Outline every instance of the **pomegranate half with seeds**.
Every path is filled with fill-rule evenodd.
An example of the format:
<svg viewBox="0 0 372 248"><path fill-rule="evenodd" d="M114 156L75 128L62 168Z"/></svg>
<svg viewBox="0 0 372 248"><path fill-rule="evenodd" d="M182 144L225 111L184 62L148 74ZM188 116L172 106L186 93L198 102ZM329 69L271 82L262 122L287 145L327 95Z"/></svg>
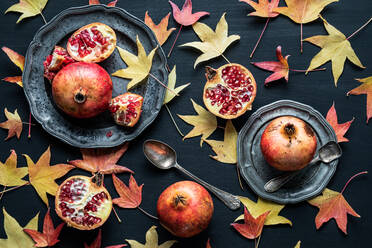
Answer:
<svg viewBox="0 0 372 248"><path fill-rule="evenodd" d="M70 57L67 51L67 50L62 47L58 46L55 46L53 53L47 56L45 61L43 62L44 68L44 77L46 77L51 82L59 70L63 68L65 66L71 63L76 62L73 58Z"/></svg>
<svg viewBox="0 0 372 248"><path fill-rule="evenodd" d="M75 32L73 34L69 39L67 45L67 50L71 57L77 61L92 62L100 62L104 60L110 56L113 52L116 46L116 35L113 29L107 25L101 23L95 22L82 27Z"/></svg>
<svg viewBox="0 0 372 248"><path fill-rule="evenodd" d="M103 177L101 174L97 174L91 178L84 176L73 176L67 179L60 185L56 194L55 203L55 209L58 216L68 224L68 225L81 230L91 230L103 225L111 213L112 207L112 200L110 195L103 185Z"/></svg>
<svg viewBox="0 0 372 248"><path fill-rule="evenodd" d="M143 101L143 97L140 95L128 92L127 92L112 99L110 105L109 109L115 121L119 125L129 127L133 127L137 123L139 119L141 114Z"/></svg>
<svg viewBox="0 0 372 248"><path fill-rule="evenodd" d="M233 119L238 117L243 114L248 110L250 110L256 95L256 83L254 78L250 71L243 66L238 64L228 64L216 69L209 67L206 68L206 75L207 81L204 88L203 96L204 104L210 112L219 117L226 119Z"/></svg>

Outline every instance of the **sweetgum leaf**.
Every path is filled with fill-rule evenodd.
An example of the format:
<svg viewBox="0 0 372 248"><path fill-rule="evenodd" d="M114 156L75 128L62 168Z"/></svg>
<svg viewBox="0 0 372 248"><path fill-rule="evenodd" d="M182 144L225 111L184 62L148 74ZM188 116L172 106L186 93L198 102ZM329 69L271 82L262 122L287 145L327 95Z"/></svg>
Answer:
<svg viewBox="0 0 372 248"><path fill-rule="evenodd" d="M170 14L169 12L162 20L161 20L159 24L155 24L150 16L149 17L148 11L146 11L145 16L144 22L154 33L159 42L160 45L163 45L167 40L171 34L176 28L174 28L168 29L168 25Z"/></svg>
<svg viewBox="0 0 372 248"><path fill-rule="evenodd" d="M164 99L164 104L166 104L170 102L174 97L184 89L190 85L190 83L185 84L177 87L178 88L175 88L176 82L176 66L174 66L168 77L168 88L172 90L173 91L168 90L166 91ZM176 94L172 93L175 92Z"/></svg>
<svg viewBox="0 0 372 248"><path fill-rule="evenodd" d="M173 240L167 241L160 245L158 243L158 234L156 230L156 226L152 226L146 233L146 243L144 244L142 244L135 240L130 240L126 239L126 240L130 245L131 248L170 248L172 245L178 241Z"/></svg>
<svg viewBox="0 0 372 248"><path fill-rule="evenodd" d="M15 136L19 139L22 131L23 125L22 120L21 120L19 115L18 114L17 109L12 113L7 110L7 108L5 108L4 111L7 121L0 123L0 127L6 129L8 129L8 136L4 139L7 140L12 137Z"/></svg>
<svg viewBox="0 0 372 248"><path fill-rule="evenodd" d="M265 220L268 215L270 211L268 211L261 215L256 218L255 218L248 212L247 208L244 207L244 224L234 223L230 225L236 230L243 236L248 239L254 239L260 236L265 222Z"/></svg>
<svg viewBox="0 0 372 248"><path fill-rule="evenodd" d="M113 181L115 188L118 193L120 197L118 198L113 199L113 203L117 205L122 208L136 208L141 204L142 200L142 192L143 184L139 186L132 175L130 177L129 183L129 187L125 185L126 184L114 175L116 174L112 174Z"/></svg>
<svg viewBox="0 0 372 248"><path fill-rule="evenodd" d="M184 26L187 26L192 25L196 22L202 17L206 15L209 15L209 12L202 11L200 12L192 13L192 1L190 0L185 0L185 2L181 11L178 7L178 6L171 1L169 1L173 11L173 17L176 21L178 23Z"/></svg>
<svg viewBox="0 0 372 248"><path fill-rule="evenodd" d="M100 229L96 238L93 242L89 245L85 243L84 244L84 248L101 248L102 238L102 233L101 229ZM107 248L121 248L127 246L126 244L122 244L120 245L115 245L104 247Z"/></svg>
<svg viewBox="0 0 372 248"><path fill-rule="evenodd" d="M89 5L94 5L101 4L99 0L89 0ZM112 1L107 4L107 6L113 7L117 5L116 4L118 0L114 0L116 1Z"/></svg>
<svg viewBox="0 0 372 248"><path fill-rule="evenodd" d="M9 48L4 46L2 49L7 55L10 60L22 71L24 69L25 57L21 55ZM22 78L22 76L15 76L11 77L7 77L3 78L3 80L8 82L15 83L20 86L23 87Z"/></svg>
<svg viewBox="0 0 372 248"><path fill-rule="evenodd" d="M372 76L370 77L359 79L355 79L358 81L362 84L348 92L347 95L359 95L363 94L367 95L367 104L366 102L367 108L367 124L372 115Z"/></svg>
<svg viewBox="0 0 372 248"><path fill-rule="evenodd" d="M255 11L248 14L248 16L256 16L266 18L271 18L276 17L280 14L272 10L279 6L278 5L280 1L281 0L258 0L258 2L257 2L250 0L239 0L240 2L244 2L250 5Z"/></svg>
<svg viewBox="0 0 372 248"><path fill-rule="evenodd" d="M19 186L24 184L28 182L26 181L21 179L24 177L28 174L28 170L27 167L23 167L17 168L17 155L15 151L11 149L11 153L10 155L5 162L5 163L0 162L0 185L7 186Z"/></svg>
<svg viewBox="0 0 372 248"><path fill-rule="evenodd" d="M336 134L338 143L342 142L346 142L350 141L346 138L344 136L350 127L350 126L354 120L354 118L351 120L347 122L340 124L339 125L338 120L337 113L335 108L335 104L334 102L332 106L329 110L327 114L326 119L332 127L334 130Z"/></svg>
<svg viewBox="0 0 372 248"><path fill-rule="evenodd" d="M48 1L49 0L19 0L19 3L15 4L8 8L5 12L5 14L9 12L17 12L22 13L22 14L17 21L17 23L18 23L25 18L32 17L40 14L43 18L44 22L46 22L45 19L42 14L42 10L43 10Z"/></svg>

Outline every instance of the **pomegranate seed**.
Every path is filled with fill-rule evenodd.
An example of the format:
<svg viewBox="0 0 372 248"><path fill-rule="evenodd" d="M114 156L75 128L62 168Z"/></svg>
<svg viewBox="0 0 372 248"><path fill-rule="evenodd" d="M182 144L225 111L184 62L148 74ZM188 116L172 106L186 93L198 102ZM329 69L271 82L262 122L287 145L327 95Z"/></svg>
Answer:
<svg viewBox="0 0 372 248"><path fill-rule="evenodd" d="M248 88L249 91L252 92L253 92L254 88L251 84Z"/></svg>

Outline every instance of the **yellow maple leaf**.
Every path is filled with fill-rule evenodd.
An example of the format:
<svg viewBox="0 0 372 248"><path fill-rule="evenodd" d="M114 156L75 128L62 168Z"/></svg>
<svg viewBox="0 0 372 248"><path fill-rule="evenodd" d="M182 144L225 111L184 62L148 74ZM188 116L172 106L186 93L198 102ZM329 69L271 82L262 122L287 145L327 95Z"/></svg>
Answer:
<svg viewBox="0 0 372 248"><path fill-rule="evenodd" d="M127 64L128 68L118 70L112 74L113 76L120 77L132 80L127 84L127 90L129 90L148 77L152 66L152 61L157 47L155 48L147 55L145 50L137 35L136 39L138 51L138 56L135 55L119 47L117 47L121 57L123 61Z"/></svg>
<svg viewBox="0 0 372 248"><path fill-rule="evenodd" d="M257 202L255 202L245 197L239 197L239 199L242 203L248 210L254 218L256 218L264 213L268 211L270 211L270 212L266 218L264 226L265 225L266 225L288 224L292 226L292 222L288 219L279 215L280 211L286 206L282 205L262 199L263 198L258 198ZM240 215L235 221L242 220L244 219L244 215Z"/></svg>
<svg viewBox="0 0 372 248"><path fill-rule="evenodd" d="M170 35L176 28L174 28L168 29L168 23L169 21L170 13L169 13L161 20L159 24L156 25L153 21L151 17L148 15L148 11L146 11L145 16L144 22L154 33L159 42L160 45L163 45L169 37Z"/></svg>
<svg viewBox="0 0 372 248"><path fill-rule="evenodd" d="M7 238L8 239L0 239L0 248L34 248L35 242L22 230L25 228L37 231L38 227L38 219L39 213L34 216L25 227L21 227L17 221L11 216L6 212L5 208L3 208L4 220L4 228Z"/></svg>
<svg viewBox="0 0 372 248"><path fill-rule="evenodd" d="M201 106L197 104L191 99L194 108L198 115L178 115L182 120L189 124L194 126L194 128L182 139L185 139L202 135L200 143L201 147L203 142L206 139L216 130L217 126L217 117L205 109Z"/></svg>
<svg viewBox="0 0 372 248"><path fill-rule="evenodd" d="M42 17L45 23L46 23L46 21L42 13L42 11L47 3L49 1L47 0L19 0L19 3L15 4L8 8L5 12L5 14L8 12L17 12L22 13L22 14L17 21L18 24L22 19L38 15L40 14Z"/></svg>
<svg viewBox="0 0 372 248"><path fill-rule="evenodd" d="M345 35L338 30L333 26L323 19L324 26L329 35L319 35L310 37L304 40L322 48L320 52L313 57L309 66L306 73L320 66L329 61L332 61L332 71L334 79L335 86L337 86L337 82L342 73L344 68L344 64L347 58L354 64L361 68L365 68L361 63L359 59L355 53L349 41L345 36Z"/></svg>
<svg viewBox="0 0 372 248"><path fill-rule="evenodd" d="M237 163L237 137L238 135L236 129L235 129L231 120L228 120L226 124L224 135L224 141L210 140L205 140L205 142L211 146L213 150L216 154L215 156L210 155L212 158L223 163L226 163L233 164Z"/></svg>
<svg viewBox="0 0 372 248"><path fill-rule="evenodd" d="M22 130L23 126L22 121L17 111L17 109L12 113L7 110L7 108L5 108L4 111L7 121L0 123L0 127L6 129L8 129L8 136L4 139L6 140L16 135L16 136L19 140Z"/></svg>
<svg viewBox="0 0 372 248"><path fill-rule="evenodd" d="M294 248L300 248L301 246L301 240L300 242L299 240Z"/></svg>
<svg viewBox="0 0 372 248"><path fill-rule="evenodd" d="M25 57L21 55L9 48L4 46L2 49L7 55L12 62L19 68L20 68L22 72L24 68L25 58ZM9 77L3 78L3 80L8 82L15 83L20 86L23 87L22 80L22 76L12 76L14 77Z"/></svg>
<svg viewBox="0 0 372 248"><path fill-rule="evenodd" d="M158 234L156 230L156 226L152 226L146 233L146 243L144 244L142 244L135 240L130 240L126 239L126 240L130 245L131 248L170 248L173 244L177 242L178 241L173 240L167 241L160 245L158 243Z"/></svg>
<svg viewBox="0 0 372 248"><path fill-rule="evenodd" d="M0 162L0 185L7 186L19 186L24 184L28 182L26 181L21 179L24 177L28 174L28 170L27 167L25 167L17 168L17 155L15 151L11 149L11 153L10 155L5 162L5 163Z"/></svg>
<svg viewBox="0 0 372 248"><path fill-rule="evenodd" d="M192 26L194 31L198 36L202 42L191 42L181 45L181 47L192 47L200 50L203 54L199 56L196 60L194 64L194 68L200 63L223 55L224 51L234 42L240 39L240 35L232 35L228 36L228 25L225 18L225 12L221 18L219 22L217 23L215 31L205 24L197 22Z"/></svg>
<svg viewBox="0 0 372 248"><path fill-rule="evenodd" d="M170 102L176 95L177 94L190 85L190 83L185 84L175 88L176 80L176 66L174 66L168 77L168 88L172 90L173 91L168 90L166 91L164 99L164 104L166 104Z"/></svg>
<svg viewBox="0 0 372 248"><path fill-rule="evenodd" d="M55 196L58 188L58 185L55 180L65 175L69 171L74 168L74 166L65 164L58 164L50 167L50 157L51 159L50 147L48 147L46 151L40 157L36 164L32 160L28 155L24 154L27 162L29 174L29 179L30 183L35 189L43 201L48 206L47 192L51 195Z"/></svg>

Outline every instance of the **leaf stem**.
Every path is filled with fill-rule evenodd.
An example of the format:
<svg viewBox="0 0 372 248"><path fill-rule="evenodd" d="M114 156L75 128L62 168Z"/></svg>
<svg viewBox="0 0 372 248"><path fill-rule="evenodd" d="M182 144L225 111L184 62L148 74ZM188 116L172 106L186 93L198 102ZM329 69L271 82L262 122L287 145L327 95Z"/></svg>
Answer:
<svg viewBox="0 0 372 248"><path fill-rule="evenodd" d="M40 14L45 24L47 24L47 22L42 12L40 10Z"/></svg>
<svg viewBox="0 0 372 248"><path fill-rule="evenodd" d="M118 215L114 206L112 208L115 215L119 223L122 223L122 221Z"/></svg>
<svg viewBox="0 0 372 248"><path fill-rule="evenodd" d="M31 138L31 121L32 115L31 117L31 112L30 110L29 117L29 121L28 125L29 123L28 130L28 138Z"/></svg>
<svg viewBox="0 0 372 248"><path fill-rule="evenodd" d="M255 248L258 248L261 238L263 230L263 228L260 235L258 238L257 244Z"/></svg>
<svg viewBox="0 0 372 248"><path fill-rule="evenodd" d="M244 191L244 188L242 183L241 178L240 172L237 163L236 166L237 175L239 183L239 184L242 190Z"/></svg>
<svg viewBox="0 0 372 248"><path fill-rule="evenodd" d="M252 58L255 52L256 48L257 48L264 33L268 25L270 18L271 17L268 17L264 27L259 37L259 38L256 43L250 55L250 58Z"/></svg>
<svg viewBox="0 0 372 248"><path fill-rule="evenodd" d="M148 74L153 78L160 84L175 95L178 96L180 95L178 94L173 90L169 88L162 82L156 77L151 73Z"/></svg>
<svg viewBox="0 0 372 248"><path fill-rule="evenodd" d="M29 185L30 183L31 182L27 182L21 185L17 186L16 186L12 188L9 188L0 192L0 194L1 194L14 190L19 188L23 186Z"/></svg>
<svg viewBox="0 0 372 248"><path fill-rule="evenodd" d="M5 192L2 192L0 196L0 200L1 200ZM3 191L5 191L7 186L4 186Z"/></svg>
<svg viewBox="0 0 372 248"><path fill-rule="evenodd" d="M323 71L327 69L325 68L317 68L319 69L314 69L309 71L309 72L318 71ZM307 70L303 70L293 69L289 69L290 71L299 72L307 72Z"/></svg>
<svg viewBox="0 0 372 248"><path fill-rule="evenodd" d="M227 63L231 64L231 63L223 53L221 53L221 55Z"/></svg>
<svg viewBox="0 0 372 248"><path fill-rule="evenodd" d="M184 137L184 135L179 128L174 118L173 117L173 116L168 106L166 105L168 104L164 104L165 107L171 119L179 134L183 137Z"/></svg>
<svg viewBox="0 0 372 248"><path fill-rule="evenodd" d="M152 215L143 209L139 206L138 205L138 209L146 215L151 218L158 220L158 218Z"/></svg>
<svg viewBox="0 0 372 248"><path fill-rule="evenodd" d="M351 177L346 183L341 192L339 193L343 194L343 193L350 182L356 177L363 174L367 174L369 172L367 171L362 171L364 172L360 172Z"/></svg>
<svg viewBox="0 0 372 248"><path fill-rule="evenodd" d="M368 21L357 30L348 37L345 39L348 40L360 31L372 21L372 16Z"/></svg>
<svg viewBox="0 0 372 248"><path fill-rule="evenodd" d="M183 25L181 25L178 32L176 37L169 52L167 56L169 58L170 57L174 47L179 36L182 29Z"/></svg>
<svg viewBox="0 0 372 248"><path fill-rule="evenodd" d="M300 26L300 52L303 53L303 24L301 21Z"/></svg>

